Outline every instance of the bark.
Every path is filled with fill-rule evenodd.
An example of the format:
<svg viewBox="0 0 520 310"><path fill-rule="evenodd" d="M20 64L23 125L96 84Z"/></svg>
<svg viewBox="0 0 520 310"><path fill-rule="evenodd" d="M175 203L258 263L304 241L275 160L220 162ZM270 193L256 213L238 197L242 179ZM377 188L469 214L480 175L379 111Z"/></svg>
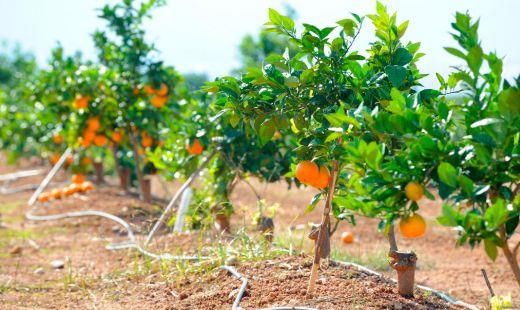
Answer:
<svg viewBox="0 0 520 310"><path fill-rule="evenodd" d="M130 130L129 135L131 142L133 154L135 162L135 166L138 182L139 183L140 197L141 200L144 200L144 195L143 190L146 185L145 183L146 183L144 175L141 168L140 158L138 150L138 143L134 132Z"/></svg>
<svg viewBox="0 0 520 310"><path fill-rule="evenodd" d="M412 298L414 289L414 281L417 257L414 252L404 252L398 250L397 243L395 237L394 226L395 225L391 224L388 234L388 239L390 247L389 256L391 259L390 263L390 267L396 270L397 272L398 293L402 296L406 298Z"/></svg>
<svg viewBox="0 0 520 310"><path fill-rule="evenodd" d="M123 191L128 192L129 185L130 179L130 175L131 173L129 168L121 166L117 155L118 149L117 143L113 143L112 147L112 151L115 165L116 172L117 172L120 183L120 187Z"/></svg>
<svg viewBox="0 0 520 310"><path fill-rule="evenodd" d="M141 187L142 200L147 203L151 203L152 202L151 187L151 179L147 178L145 178L144 181L142 188Z"/></svg>
<svg viewBox="0 0 520 310"><path fill-rule="evenodd" d="M261 216L259 220L257 225L257 229L261 232L264 239L270 243L273 241L274 235L274 223L273 219L269 217Z"/></svg>
<svg viewBox="0 0 520 310"><path fill-rule="evenodd" d="M318 235L316 240L314 258L308 285L307 290L307 297L310 298L313 294L321 258L326 258L330 253L330 211L338 173L339 169L339 162L333 161L333 170L332 170L329 182L326 200L323 211L321 223L319 227Z"/></svg>
<svg viewBox="0 0 520 310"><path fill-rule="evenodd" d="M515 253L513 253L509 247L509 246L506 234L506 230L505 225L502 225L499 232L501 238L503 242L503 246L501 247L502 251L508 262L518 285L520 288L520 267ZM515 251L516 252L516 248Z"/></svg>
<svg viewBox="0 0 520 310"><path fill-rule="evenodd" d="M101 162L94 162L93 165L95 171L96 179L95 183L98 185L102 184L105 182L104 177L103 163Z"/></svg>

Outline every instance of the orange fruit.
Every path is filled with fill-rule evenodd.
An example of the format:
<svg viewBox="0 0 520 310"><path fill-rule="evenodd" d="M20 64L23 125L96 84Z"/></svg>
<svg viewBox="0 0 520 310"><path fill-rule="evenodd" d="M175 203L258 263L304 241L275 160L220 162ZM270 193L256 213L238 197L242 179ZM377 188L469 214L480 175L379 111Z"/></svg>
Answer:
<svg viewBox="0 0 520 310"><path fill-rule="evenodd" d="M61 199L62 195L62 194L61 190L57 189L53 189L51 192L51 196L55 199Z"/></svg>
<svg viewBox="0 0 520 310"><path fill-rule="evenodd" d="M60 155L56 154L54 154L50 157L50 161L52 165L56 165L56 164L59 160L60 159Z"/></svg>
<svg viewBox="0 0 520 310"><path fill-rule="evenodd" d="M166 96L168 93L168 87L165 83L161 83L161 88L157 90L155 90L155 93L159 96Z"/></svg>
<svg viewBox="0 0 520 310"><path fill-rule="evenodd" d="M81 160L81 164L85 166L89 165L91 163L91 159L89 157L85 157Z"/></svg>
<svg viewBox="0 0 520 310"><path fill-rule="evenodd" d="M424 235L426 231L426 223L422 216L415 214L409 217L401 219L399 226L402 235L407 238L416 238L420 237Z"/></svg>
<svg viewBox="0 0 520 310"><path fill-rule="evenodd" d="M105 145L107 142L107 138L103 135L96 135L94 139L94 143L95 145L100 147Z"/></svg>
<svg viewBox="0 0 520 310"><path fill-rule="evenodd" d="M80 187L81 185L76 184L72 183L74 184L69 185L67 188L70 193L70 195L71 195L80 191Z"/></svg>
<svg viewBox="0 0 520 310"><path fill-rule="evenodd" d="M139 95L139 90L136 86L134 89L133 87L133 93L135 96Z"/></svg>
<svg viewBox="0 0 520 310"><path fill-rule="evenodd" d="M310 182L309 184L314 187L318 189L323 189L327 187L329 183L330 175L329 169L327 167L323 166L319 168L319 174L318 178Z"/></svg>
<svg viewBox="0 0 520 310"><path fill-rule="evenodd" d="M89 131L96 131L101 127L99 117L92 117L87 120L87 126Z"/></svg>
<svg viewBox="0 0 520 310"><path fill-rule="evenodd" d="M282 137L282 133L281 135L280 131L276 130L273 136L273 140L277 140L281 138Z"/></svg>
<svg viewBox="0 0 520 310"><path fill-rule="evenodd" d="M348 232L343 232L341 235L341 241L345 244L350 244L354 242L354 236L352 232L350 232L346 231Z"/></svg>
<svg viewBox="0 0 520 310"><path fill-rule="evenodd" d="M49 193L45 192L41 193L38 197L38 201L41 202L48 202L50 200L50 196Z"/></svg>
<svg viewBox="0 0 520 310"><path fill-rule="evenodd" d="M155 89L150 85L145 85L144 88L144 92L149 95L151 95L155 93Z"/></svg>
<svg viewBox="0 0 520 310"><path fill-rule="evenodd" d="M195 139L192 145L190 146L188 142L186 145L186 149L190 155L198 155L202 153L203 151L203 147L198 139Z"/></svg>
<svg viewBox="0 0 520 310"><path fill-rule="evenodd" d="M73 194L70 189L69 187L65 187L61 189L62 197L67 197L72 195Z"/></svg>
<svg viewBox="0 0 520 310"><path fill-rule="evenodd" d="M94 189L94 187L92 183L88 181L81 183L80 189L82 192L86 192Z"/></svg>
<svg viewBox="0 0 520 310"><path fill-rule="evenodd" d="M153 140L150 136L146 135L143 135L141 141L142 146L146 148L149 147L151 147L153 144Z"/></svg>
<svg viewBox="0 0 520 310"><path fill-rule="evenodd" d="M90 145L91 141L83 138L80 138L80 145L85 148L88 148Z"/></svg>
<svg viewBox="0 0 520 310"><path fill-rule="evenodd" d="M120 131L114 131L114 133L112 135L112 140L116 143L117 143L121 142L122 138L122 135Z"/></svg>
<svg viewBox="0 0 520 310"><path fill-rule="evenodd" d="M417 201L421 199L424 193L424 189L423 189L422 185L416 182L409 182L405 187L405 192L408 199L413 201Z"/></svg>
<svg viewBox="0 0 520 310"><path fill-rule="evenodd" d="M74 107L77 109L86 109L88 106L88 102L89 104L90 98L87 96L77 96L74 103Z"/></svg>
<svg viewBox="0 0 520 310"><path fill-rule="evenodd" d="M166 96L153 96L151 100L151 104L157 108L162 108L166 103L168 99L168 97Z"/></svg>
<svg viewBox="0 0 520 310"><path fill-rule="evenodd" d="M296 177L301 183L305 184L309 184L314 181L318 179L320 175L320 171L318 167L315 163L312 162L307 160L308 161L303 161L298 164L296 168Z"/></svg>
<svg viewBox="0 0 520 310"><path fill-rule="evenodd" d="M85 178L83 174L74 174L72 177L72 183L75 184L82 184L85 180Z"/></svg>
<svg viewBox="0 0 520 310"><path fill-rule="evenodd" d="M68 165L71 165L73 162L73 157L74 156L71 155L67 156L66 161L67 166Z"/></svg>
<svg viewBox="0 0 520 310"><path fill-rule="evenodd" d="M88 141L89 143L93 141L96 135L95 131L89 130L88 129L84 131L83 135L83 139L84 141Z"/></svg>
<svg viewBox="0 0 520 310"><path fill-rule="evenodd" d="M63 138L59 133L55 133L53 136L53 140L55 144L61 144L63 142Z"/></svg>

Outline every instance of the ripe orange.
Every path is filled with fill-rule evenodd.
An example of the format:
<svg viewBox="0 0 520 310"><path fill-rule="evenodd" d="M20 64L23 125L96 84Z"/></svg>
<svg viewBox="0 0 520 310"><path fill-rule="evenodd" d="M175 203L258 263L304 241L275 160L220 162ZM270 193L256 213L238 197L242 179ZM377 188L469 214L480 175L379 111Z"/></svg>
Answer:
<svg viewBox="0 0 520 310"><path fill-rule="evenodd" d="M87 120L87 126L89 131L97 131L100 127L100 122L99 117L92 117Z"/></svg>
<svg viewBox="0 0 520 310"><path fill-rule="evenodd" d="M49 193L45 192L43 192L39 195L38 200L40 202L47 202L49 201L51 197L50 197Z"/></svg>
<svg viewBox="0 0 520 310"><path fill-rule="evenodd" d="M74 174L72 177L72 183L75 184L82 184L85 180L85 178L83 174Z"/></svg>
<svg viewBox="0 0 520 310"><path fill-rule="evenodd" d="M408 199L413 201L417 201L421 199L424 193L424 189L423 189L422 185L416 182L409 182L405 187L405 192Z"/></svg>
<svg viewBox="0 0 520 310"><path fill-rule="evenodd" d="M402 235L407 238L415 238L420 237L424 235L426 231L426 223L424 219L419 214L415 214L409 217L401 219L399 226Z"/></svg>
<svg viewBox="0 0 520 310"><path fill-rule="evenodd" d="M323 189L327 187L329 183L330 175L329 169L327 167L323 166L319 168L319 174L318 178L310 182L309 184L314 187L318 189Z"/></svg>
<svg viewBox="0 0 520 310"><path fill-rule="evenodd" d="M88 105L90 98L87 96L83 96L79 95L81 96L77 96L74 103L74 107L77 109L85 109L89 106Z"/></svg>
<svg viewBox="0 0 520 310"><path fill-rule="evenodd" d="M114 131L114 133L112 135L112 140L116 143L117 143L121 142L122 138L122 135L120 131Z"/></svg>
<svg viewBox="0 0 520 310"><path fill-rule="evenodd" d="M81 183L80 189L82 192L86 192L94 189L94 187L92 183L88 181Z"/></svg>
<svg viewBox="0 0 520 310"><path fill-rule="evenodd" d="M97 146L104 146L107 142L107 138L103 135L96 135L94 139L94 144Z"/></svg>
<svg viewBox="0 0 520 310"><path fill-rule="evenodd" d="M199 139L195 139L192 145L190 147L189 143L186 143L186 149L190 155L198 155L202 153L203 151L203 147L200 142Z"/></svg>
<svg viewBox="0 0 520 310"><path fill-rule="evenodd" d="M281 135L280 131L276 130L273 136L273 140L277 140L281 138L282 137L282 133Z"/></svg>
<svg viewBox="0 0 520 310"><path fill-rule="evenodd" d="M135 96L139 95L139 90L136 86L134 89L133 87L133 93Z"/></svg>
<svg viewBox="0 0 520 310"><path fill-rule="evenodd" d="M72 183L74 184L70 184L67 188L70 193L70 195L71 195L80 191L80 187L81 185L76 184Z"/></svg>
<svg viewBox="0 0 520 310"><path fill-rule="evenodd" d="M88 141L89 143L93 141L96 135L95 131L89 130L88 129L83 132L83 139L84 141Z"/></svg>
<svg viewBox="0 0 520 310"><path fill-rule="evenodd" d="M61 144L63 142L63 138L59 133L55 133L53 136L53 140L55 144Z"/></svg>
<svg viewBox="0 0 520 310"><path fill-rule="evenodd" d="M65 187L61 189L62 197L67 197L72 195L73 194L69 187Z"/></svg>
<svg viewBox="0 0 520 310"><path fill-rule="evenodd" d="M352 232L346 231L348 232L343 232L341 235L341 241L345 244L350 244L354 242L354 234Z"/></svg>
<svg viewBox="0 0 520 310"><path fill-rule="evenodd" d="M146 147L151 147L153 144L153 139L149 136L146 134L147 135L142 135L142 138L141 143L143 147L148 148Z"/></svg>
<svg viewBox="0 0 520 310"><path fill-rule="evenodd" d="M150 85L145 85L144 88L145 93L149 95L151 95L155 93L155 89Z"/></svg>
<svg viewBox="0 0 520 310"><path fill-rule="evenodd" d="M168 97L166 96L153 96L151 100L151 104L157 108L162 108L166 103L168 99Z"/></svg>
<svg viewBox="0 0 520 310"><path fill-rule="evenodd" d="M53 154L52 156L51 154L50 161L52 165L56 165L56 164L59 160L60 159L60 155L56 154Z"/></svg>
<svg viewBox="0 0 520 310"><path fill-rule="evenodd" d="M316 164L312 162L307 160L308 161L303 161L298 164L296 168L296 177L300 182L304 184L308 184L319 178L320 174L320 170Z"/></svg>
<svg viewBox="0 0 520 310"><path fill-rule="evenodd" d="M88 148L90 146L91 140L83 139L85 138L81 138L79 139L80 141L80 145L85 148Z"/></svg>
<svg viewBox="0 0 520 310"><path fill-rule="evenodd" d="M155 90L155 93L159 96L166 96L168 93L168 86L164 83L162 83L161 86L161 88L157 90Z"/></svg>
<svg viewBox="0 0 520 310"><path fill-rule="evenodd" d="M90 164L91 163L91 159L89 157L85 157L81 160L81 164L84 166L86 166Z"/></svg>
<svg viewBox="0 0 520 310"><path fill-rule="evenodd" d="M61 199L62 195L62 194L61 190L57 189L53 189L51 192L51 196L55 199Z"/></svg>
<svg viewBox="0 0 520 310"><path fill-rule="evenodd" d="M67 166L68 165L71 165L73 162L73 157L74 156L71 155L67 156L66 161Z"/></svg>

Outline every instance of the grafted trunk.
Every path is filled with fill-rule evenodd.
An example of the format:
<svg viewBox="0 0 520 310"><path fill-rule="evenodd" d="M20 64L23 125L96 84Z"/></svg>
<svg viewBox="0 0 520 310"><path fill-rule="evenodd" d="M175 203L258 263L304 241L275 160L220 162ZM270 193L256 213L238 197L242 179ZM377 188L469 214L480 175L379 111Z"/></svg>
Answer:
<svg viewBox="0 0 520 310"><path fill-rule="evenodd" d="M225 233L229 233L231 225L230 224L230 216L223 213L217 213L215 217L215 223L216 227L220 232Z"/></svg>
<svg viewBox="0 0 520 310"><path fill-rule="evenodd" d="M151 185L151 179L147 178L145 178L143 183L141 191L142 197L141 199L145 202L147 203L151 203L152 202Z"/></svg>
<svg viewBox="0 0 520 310"><path fill-rule="evenodd" d="M330 253L330 213L334 191L335 189L337 177L339 170L339 163L335 160L333 163L333 167L329 181L327 195L322 215L321 223L319 227L315 244L315 250L313 263L307 289L307 297L311 298L313 294L321 258L327 258Z"/></svg>
<svg viewBox="0 0 520 310"><path fill-rule="evenodd" d="M120 187L123 191L128 192L129 187L130 183L131 173L131 169L127 167L121 167L117 169L120 183Z"/></svg>
<svg viewBox="0 0 520 310"><path fill-rule="evenodd" d="M262 234L265 240L269 242L270 243L273 241L274 237L274 222L272 218L263 216L258 220L257 228Z"/></svg>
<svg viewBox="0 0 520 310"><path fill-rule="evenodd" d="M517 251L513 252L510 248L507 239L505 226L503 225L500 229L500 236L503 241L504 242L502 248L501 246L502 251L508 262L519 287L520 287L520 268L519 263L517 257Z"/></svg>
<svg viewBox="0 0 520 310"><path fill-rule="evenodd" d="M389 256L391 259L390 266L397 271L397 275L398 293L402 296L406 298L413 298L415 274L416 265L417 259L417 255L413 252L409 252L399 251L397 247L397 243L395 237L394 226L395 225L391 224L388 234L388 239L390 246Z"/></svg>
<svg viewBox="0 0 520 310"><path fill-rule="evenodd" d="M132 149L135 162L135 166L138 182L139 183L140 199L144 201L145 199L145 194L144 192L146 188L145 187L147 186L143 172L141 168L140 158L138 150L138 143L134 132L130 131L129 136L131 140Z"/></svg>
<svg viewBox="0 0 520 310"><path fill-rule="evenodd" d="M95 172L96 178L95 183L98 185L102 184L105 182L104 177L103 163L101 162L94 162L93 165Z"/></svg>

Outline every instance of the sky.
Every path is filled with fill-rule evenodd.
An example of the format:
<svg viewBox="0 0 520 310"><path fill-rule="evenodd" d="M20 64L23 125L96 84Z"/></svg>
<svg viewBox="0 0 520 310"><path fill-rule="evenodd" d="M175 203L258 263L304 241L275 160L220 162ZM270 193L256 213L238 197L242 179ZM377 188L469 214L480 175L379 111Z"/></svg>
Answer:
<svg viewBox="0 0 520 310"><path fill-rule="evenodd" d="M226 75L239 64L238 45L246 34L257 34L267 19L267 10L271 7L283 12L285 2L297 11L297 24L308 23L321 27L334 26L336 21L348 17L350 13L365 14L375 11L375 0L288 0L284 1L268 0L169 0L167 5L153 11L153 18L145 23L148 40L154 43L161 53L160 57L168 64L175 66L181 72L205 72L211 77ZM447 75L450 71L450 65L459 64L459 60L443 51L443 46L455 46L449 34L451 22L456 11L468 11L475 17L480 17L480 37L486 50L493 50L505 57L504 74L509 78L520 75L520 17L520 0L438 0L434 1L416 0L382 0L391 12L397 11L399 21L411 20L404 41L421 42L421 50L427 54L419 63L419 69L431 75L422 83L429 87L436 86L435 72ZM68 54L80 49L87 58L94 59L95 54L90 34L105 24L97 18L96 9L113 0L0 0L0 41L5 40L10 43L19 42L23 49L33 52L41 65L50 57L50 50L60 41ZM364 52L373 36L373 28L367 22L355 47Z"/></svg>

